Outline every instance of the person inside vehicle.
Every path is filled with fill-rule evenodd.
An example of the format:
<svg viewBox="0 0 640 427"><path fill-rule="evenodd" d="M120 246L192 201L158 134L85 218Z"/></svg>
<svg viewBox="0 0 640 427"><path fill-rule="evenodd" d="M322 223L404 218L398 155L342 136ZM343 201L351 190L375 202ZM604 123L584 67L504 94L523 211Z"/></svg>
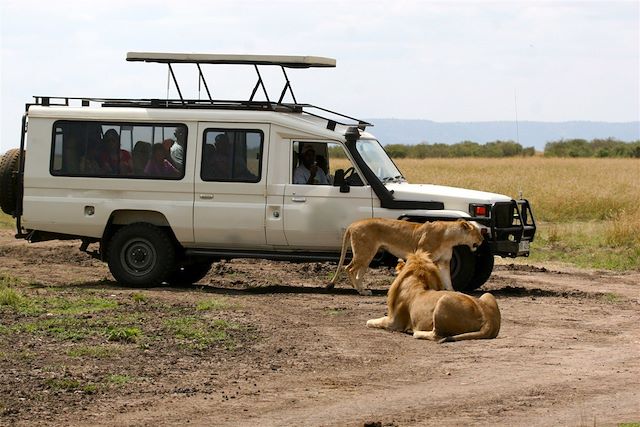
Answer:
<svg viewBox="0 0 640 427"><path fill-rule="evenodd" d="M133 170L136 175L143 175L145 167L150 157L151 151L151 144L147 142L141 140L136 142L134 146L132 155L133 161Z"/></svg>
<svg viewBox="0 0 640 427"><path fill-rule="evenodd" d="M81 157L80 162L80 169L81 173L88 175L101 175L103 172L97 160L98 154L97 148L97 144L93 143L89 143L87 146L85 155Z"/></svg>
<svg viewBox="0 0 640 427"><path fill-rule="evenodd" d="M157 143L152 146L152 155L144 169L145 175L157 177L176 177L180 176L180 172L166 159L166 150L162 143Z"/></svg>
<svg viewBox="0 0 640 427"><path fill-rule="evenodd" d="M120 148L120 138L116 130L112 129L108 129L104 135L103 139L102 152L100 160L100 165L103 171L108 174L119 174L123 175L132 173L133 170L130 152Z"/></svg>
<svg viewBox="0 0 640 427"><path fill-rule="evenodd" d="M171 145L170 150L170 159L174 166L179 169L183 168L184 162L184 149L186 145L186 133L184 127L179 126L175 128L174 134L175 138L175 142Z"/></svg>
<svg viewBox="0 0 640 427"><path fill-rule="evenodd" d="M316 153L312 146L308 145L303 148L303 152L300 158L300 165L294 170L293 179L293 184L324 185L329 185L329 182L325 173L316 163Z"/></svg>
<svg viewBox="0 0 640 427"><path fill-rule="evenodd" d="M333 185L333 177L329 172L329 168L327 160L324 156L320 155L316 155L316 163L319 168L324 172L326 177L329 184L329 185Z"/></svg>
<svg viewBox="0 0 640 427"><path fill-rule="evenodd" d="M232 176L233 145L226 134L222 133L215 137L215 143L214 147L215 149L208 154L213 157L208 161L210 169L208 172L209 176L213 179L231 179Z"/></svg>

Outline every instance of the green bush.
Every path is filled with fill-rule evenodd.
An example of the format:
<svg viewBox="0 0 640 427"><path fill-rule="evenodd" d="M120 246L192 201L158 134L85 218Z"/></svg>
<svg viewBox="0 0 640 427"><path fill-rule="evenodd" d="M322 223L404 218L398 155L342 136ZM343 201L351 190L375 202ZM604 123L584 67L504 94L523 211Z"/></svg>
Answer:
<svg viewBox="0 0 640 427"><path fill-rule="evenodd" d="M544 154L545 157L590 157L607 158L611 157L622 158L640 158L640 141L626 142L610 138L605 139L595 139L588 141L581 139L573 139L554 141L549 142L545 145Z"/></svg>
<svg viewBox="0 0 640 427"><path fill-rule="evenodd" d="M389 156L393 158L448 158L471 157L495 158L523 156L532 156L536 153L534 147L523 148L520 144L513 141L502 141L498 140L484 144L480 144L472 141L464 141L454 144L435 143L435 144L422 143L414 145L391 144L384 147Z"/></svg>

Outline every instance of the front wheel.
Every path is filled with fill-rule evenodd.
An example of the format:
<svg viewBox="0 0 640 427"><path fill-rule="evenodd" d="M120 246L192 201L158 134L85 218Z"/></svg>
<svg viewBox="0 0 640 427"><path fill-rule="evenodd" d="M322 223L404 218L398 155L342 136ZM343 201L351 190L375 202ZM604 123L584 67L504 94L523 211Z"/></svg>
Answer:
<svg viewBox="0 0 640 427"><path fill-rule="evenodd" d="M465 245L453 247L452 258L450 264L450 270L452 283L454 290L461 292L466 291L473 278L476 267L476 258L474 253Z"/></svg>
<svg viewBox="0 0 640 427"><path fill-rule="evenodd" d="M474 274L467 286L466 291L471 291L480 288L491 276L494 265L494 257L489 248L489 246L485 241L478 249L475 256L476 260L476 265Z"/></svg>
<svg viewBox="0 0 640 427"><path fill-rule="evenodd" d="M135 286L150 286L157 285L166 280L170 272L174 269L175 261L175 248L166 232L159 228L147 223L135 223L119 229L112 238L108 246L108 262L109 268L115 279L120 283Z"/></svg>

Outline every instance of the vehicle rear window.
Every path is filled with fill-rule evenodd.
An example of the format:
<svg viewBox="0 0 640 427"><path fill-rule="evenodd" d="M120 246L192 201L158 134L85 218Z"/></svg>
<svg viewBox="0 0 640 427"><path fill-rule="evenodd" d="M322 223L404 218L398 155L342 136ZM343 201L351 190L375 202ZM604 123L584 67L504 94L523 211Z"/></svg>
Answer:
<svg viewBox="0 0 640 427"><path fill-rule="evenodd" d="M178 180L184 177L187 131L186 125L180 124L138 124L107 122L69 121L57 121L54 125L50 171L52 175L63 176L164 179Z"/></svg>

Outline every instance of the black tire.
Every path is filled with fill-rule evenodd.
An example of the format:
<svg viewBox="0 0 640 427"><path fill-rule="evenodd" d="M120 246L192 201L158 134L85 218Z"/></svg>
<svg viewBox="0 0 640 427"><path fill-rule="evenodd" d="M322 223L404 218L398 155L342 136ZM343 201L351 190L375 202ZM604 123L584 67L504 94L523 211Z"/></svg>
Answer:
<svg viewBox="0 0 640 427"><path fill-rule="evenodd" d="M488 243L483 243L477 251L475 255L476 259L476 265L474 275L467 286L466 291L471 291L480 288L491 276L494 265L494 257L491 253Z"/></svg>
<svg viewBox="0 0 640 427"><path fill-rule="evenodd" d="M203 260L178 266L169 276L168 281L171 285L178 286L187 286L196 283L206 276L211 268L213 260Z"/></svg>
<svg viewBox="0 0 640 427"><path fill-rule="evenodd" d="M4 154L0 159L0 209L5 213L13 216L15 214L17 206L18 184L14 174L19 168L19 149L11 149Z"/></svg>
<svg viewBox="0 0 640 427"><path fill-rule="evenodd" d="M371 262L369 266L372 268L378 268L383 267L394 268L398 262L398 258L385 250L381 255L377 255Z"/></svg>
<svg viewBox="0 0 640 427"><path fill-rule="evenodd" d="M465 245L464 245L454 247L450 265L451 279L454 290L461 292L466 291L474 275L476 267L476 258L474 253Z"/></svg>
<svg viewBox="0 0 640 427"><path fill-rule="evenodd" d="M132 286L155 286L164 282L175 267L175 247L166 232L156 226L146 223L134 223L118 230L111 239L108 245L108 263L111 273L119 283Z"/></svg>

